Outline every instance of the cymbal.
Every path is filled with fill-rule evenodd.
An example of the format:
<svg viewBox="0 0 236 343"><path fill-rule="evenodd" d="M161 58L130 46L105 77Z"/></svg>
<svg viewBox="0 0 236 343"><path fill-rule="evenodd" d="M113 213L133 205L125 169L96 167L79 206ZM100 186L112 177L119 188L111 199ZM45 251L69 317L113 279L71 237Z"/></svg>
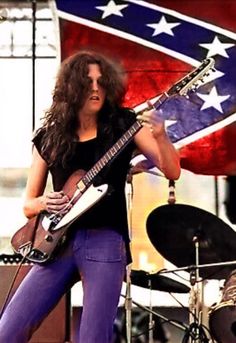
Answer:
<svg viewBox="0 0 236 343"><path fill-rule="evenodd" d="M145 271L141 270L131 270L131 283L138 286L151 289L153 290L157 290L166 292L181 293L188 293L190 290L190 288L184 284L181 283L177 281L167 277L159 274L160 273L149 273Z"/></svg>
<svg viewBox="0 0 236 343"><path fill-rule="evenodd" d="M162 205L154 210L149 214L146 224L148 237L155 248L163 257L178 267L191 266L196 265L196 252L194 240L197 237L199 244L199 264L207 264L232 261L236 260L236 232L222 220L216 216L202 209L193 206L181 204ZM200 277L211 279L224 279L232 270L236 268L236 264L229 266L219 266L203 268L199 268L199 273Z"/></svg>

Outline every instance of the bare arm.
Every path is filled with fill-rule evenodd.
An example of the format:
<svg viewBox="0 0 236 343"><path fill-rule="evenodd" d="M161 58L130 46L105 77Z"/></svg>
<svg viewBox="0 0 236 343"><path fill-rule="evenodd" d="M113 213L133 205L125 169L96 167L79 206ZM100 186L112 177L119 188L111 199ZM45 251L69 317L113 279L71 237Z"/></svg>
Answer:
<svg viewBox="0 0 236 343"><path fill-rule="evenodd" d="M164 124L163 120L159 118L157 113L155 110L145 111L142 115L137 116L138 120L142 120L143 126L139 132L135 136L134 140L141 152L157 167L163 172L166 178L174 180L178 179L180 175L180 162L179 155L177 151L170 140L165 130Z"/></svg>
<svg viewBox="0 0 236 343"><path fill-rule="evenodd" d="M54 213L60 210L65 207L65 204L67 204L69 199L61 192L51 192L47 194L44 194L46 184L48 175L48 167L46 163L40 155L34 146L33 151L32 162L28 177L25 194L24 211L25 216L29 218L38 215L41 211L45 210L49 212Z"/></svg>

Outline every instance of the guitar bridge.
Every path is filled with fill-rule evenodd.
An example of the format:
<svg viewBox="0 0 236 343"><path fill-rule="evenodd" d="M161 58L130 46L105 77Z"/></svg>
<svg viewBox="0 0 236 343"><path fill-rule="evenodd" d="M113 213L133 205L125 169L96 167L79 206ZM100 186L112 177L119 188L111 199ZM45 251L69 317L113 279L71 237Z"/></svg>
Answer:
<svg viewBox="0 0 236 343"><path fill-rule="evenodd" d="M44 253L41 251L37 249L32 249L28 256L27 255L27 259L31 261L36 263L40 263L44 262L48 260L48 254Z"/></svg>

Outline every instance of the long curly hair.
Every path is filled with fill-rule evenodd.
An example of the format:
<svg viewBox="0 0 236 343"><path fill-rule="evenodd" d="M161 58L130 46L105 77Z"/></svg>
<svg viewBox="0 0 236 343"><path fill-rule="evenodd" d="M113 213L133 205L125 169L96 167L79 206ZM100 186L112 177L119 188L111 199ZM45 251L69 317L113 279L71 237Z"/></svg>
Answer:
<svg viewBox="0 0 236 343"><path fill-rule="evenodd" d="M98 126L100 120L105 124L103 130L106 130L111 122L112 116L114 116L117 108L121 107L126 91L126 84L125 73L120 65L99 53L91 51L81 51L74 54L63 61L57 75L56 81L53 93L53 98L51 106L45 113L42 126L38 131L44 132L42 142L42 147L41 151L48 161L49 165L53 165L60 161L64 167L73 152L74 146L73 142L77 140L76 133L78 126L78 112L82 107L90 89L90 85L88 77L88 68L89 64L98 64L100 68L102 76L100 82L101 86L106 90L106 96L104 105L98 116Z"/></svg>

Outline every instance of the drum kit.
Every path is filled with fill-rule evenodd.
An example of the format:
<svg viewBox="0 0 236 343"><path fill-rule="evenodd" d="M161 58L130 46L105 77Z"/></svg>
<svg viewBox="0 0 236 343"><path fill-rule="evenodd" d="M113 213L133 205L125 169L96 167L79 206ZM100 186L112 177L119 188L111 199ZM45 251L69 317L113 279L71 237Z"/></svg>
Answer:
<svg viewBox="0 0 236 343"><path fill-rule="evenodd" d="M178 204L172 201L153 210L147 217L146 226L147 234L153 246L165 259L177 267L172 270L162 270L156 273L151 273L141 270L130 270L130 276L131 284L159 291L178 293L189 293L189 321L188 325L170 322L184 331L183 343L206 343L210 342L227 343L236 343L236 232L222 220L215 215L197 207L183 204ZM225 281L220 301L207 309L207 324L202 320L204 301L201 297L200 292L204 287L204 282L212 279ZM162 274L186 272L189 277L189 287ZM150 309L142 307L152 315L156 315L164 321L168 320ZM139 172L148 171L139 167Z"/></svg>

